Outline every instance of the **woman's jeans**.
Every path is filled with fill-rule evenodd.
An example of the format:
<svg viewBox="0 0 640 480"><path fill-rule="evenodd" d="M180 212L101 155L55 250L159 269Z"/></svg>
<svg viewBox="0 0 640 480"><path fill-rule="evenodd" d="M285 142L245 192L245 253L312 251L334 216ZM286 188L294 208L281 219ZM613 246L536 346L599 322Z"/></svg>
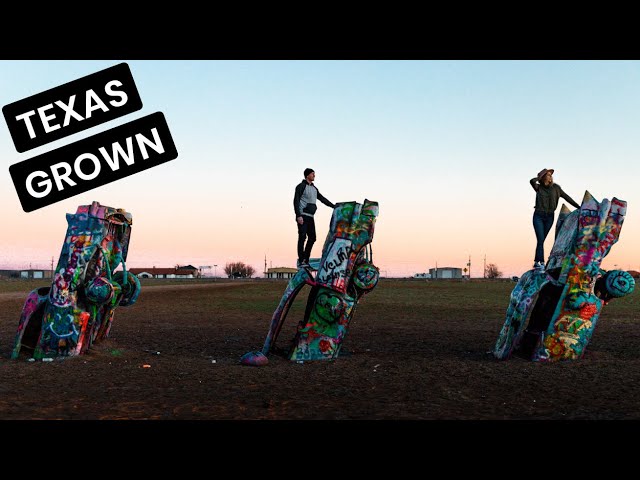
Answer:
<svg viewBox="0 0 640 480"><path fill-rule="evenodd" d="M535 262L540 262L545 263L544 250L544 242L554 222L554 212L547 213L539 211L535 211L533 217L533 225L537 241L537 244L535 254Z"/></svg>

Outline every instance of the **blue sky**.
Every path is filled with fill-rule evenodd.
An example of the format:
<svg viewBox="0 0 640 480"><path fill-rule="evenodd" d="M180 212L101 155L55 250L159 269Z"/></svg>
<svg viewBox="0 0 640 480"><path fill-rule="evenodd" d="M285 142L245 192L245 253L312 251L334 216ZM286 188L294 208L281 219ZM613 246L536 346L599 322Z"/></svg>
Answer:
<svg viewBox="0 0 640 480"><path fill-rule="evenodd" d="M5 173L0 175L3 224L14 225L14 230L0 235L0 264L44 263L58 253L64 234L64 213L93 200L130 210L134 216L134 236L129 260L133 266L219 263L243 259L262 271L265 253L274 266L294 264L296 228L293 222L292 195L304 167L315 168L319 190L333 202L369 199L380 201L380 214L374 240L377 264L390 275L405 276L439 265L463 266L470 254L476 266L484 255L512 276L530 268L535 244L531 220L535 195L527 181L544 167L556 168L556 180L578 203L586 188L598 199L615 196L629 202L629 212L620 240L605 261L640 270L640 259L634 247L640 240L636 206L640 206L638 154L640 150L640 62L629 61L126 61L130 66L144 105L143 110L112 122L110 127L156 111L164 112L180 154L177 160L29 214L21 209L8 173L8 165L108 128L103 125L23 154L16 153L4 122L0 127L0 152L5 160ZM120 62L116 61L0 61L0 103L4 105ZM319 240L313 254L319 256L331 212L320 205L317 217ZM48 231L40 235L38 225Z"/></svg>

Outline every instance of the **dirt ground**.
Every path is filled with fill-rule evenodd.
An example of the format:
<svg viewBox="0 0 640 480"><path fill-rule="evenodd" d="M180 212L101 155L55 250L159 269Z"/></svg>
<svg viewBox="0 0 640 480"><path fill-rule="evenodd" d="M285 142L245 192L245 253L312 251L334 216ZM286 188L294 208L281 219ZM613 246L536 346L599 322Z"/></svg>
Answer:
<svg viewBox="0 0 640 480"><path fill-rule="evenodd" d="M298 364L273 355L268 366L261 368L240 366L239 359L244 352L260 348L268 330L269 320L287 284L267 281L206 283L194 285L145 285L136 305L117 309L110 339L93 347L87 355L47 363L8 359L23 302L30 285L0 287L0 333L0 419L399 419L640 419L640 293L612 302L605 308L584 360L553 364L534 364L518 358L498 363L490 354L503 321L513 282L451 282L384 280L360 305L344 344L345 354L336 361ZM294 333L309 290L305 289L294 305L277 344L287 345Z"/></svg>

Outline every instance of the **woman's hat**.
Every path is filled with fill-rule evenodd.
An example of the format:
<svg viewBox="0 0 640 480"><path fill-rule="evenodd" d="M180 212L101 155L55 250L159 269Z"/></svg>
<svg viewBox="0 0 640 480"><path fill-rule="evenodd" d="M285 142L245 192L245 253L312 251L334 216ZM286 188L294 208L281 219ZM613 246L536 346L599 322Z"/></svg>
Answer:
<svg viewBox="0 0 640 480"><path fill-rule="evenodd" d="M553 169L543 169L538 173L537 178L540 180L546 173L550 173L553 174L555 170Z"/></svg>

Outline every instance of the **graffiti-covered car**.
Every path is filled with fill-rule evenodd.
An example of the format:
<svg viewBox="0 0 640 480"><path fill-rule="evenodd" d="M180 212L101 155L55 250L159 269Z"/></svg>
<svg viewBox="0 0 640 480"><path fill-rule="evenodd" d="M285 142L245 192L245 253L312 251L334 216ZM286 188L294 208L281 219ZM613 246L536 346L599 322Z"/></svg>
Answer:
<svg viewBox="0 0 640 480"><path fill-rule="evenodd" d="M363 204L352 202L336 203L331 220L330 229L323 247L321 260L312 260L309 267L299 269L297 273L289 282L282 298L272 317L269 331L262 350L247 353L241 359L241 364L258 366L268 364L267 355L274 350L275 343L291 305L305 284L311 287L304 317L299 323L296 335L286 355L291 361L330 360L337 357L358 303L363 296L374 289L379 279L379 270L373 263L371 243L373 238L375 223L379 209L377 202L365 200Z"/></svg>
<svg viewBox="0 0 640 480"><path fill-rule="evenodd" d="M626 212L627 203L616 198L598 202L586 191L580 208L571 212L564 204L559 215L556 227L556 238L545 269L533 269L523 274L512 292L505 322L493 351L495 357L502 360L510 358L513 354L534 361L576 360L582 357L592 336L604 305L614 298L622 297L631 293L636 284L629 272L617 270L606 271L600 268L603 259L618 240Z"/></svg>
<svg viewBox="0 0 640 480"><path fill-rule="evenodd" d="M17 359L22 353L31 355L37 359L62 356L73 356L82 354L94 343L108 336L116 307L133 305L141 292L138 278L126 270L126 261L131 233L132 215L124 210L100 205L97 201L89 205L79 206L75 214L66 214L68 227L51 286L33 290L28 296L23 308L11 357ZM124 268L120 271L113 273L120 264Z"/></svg>

